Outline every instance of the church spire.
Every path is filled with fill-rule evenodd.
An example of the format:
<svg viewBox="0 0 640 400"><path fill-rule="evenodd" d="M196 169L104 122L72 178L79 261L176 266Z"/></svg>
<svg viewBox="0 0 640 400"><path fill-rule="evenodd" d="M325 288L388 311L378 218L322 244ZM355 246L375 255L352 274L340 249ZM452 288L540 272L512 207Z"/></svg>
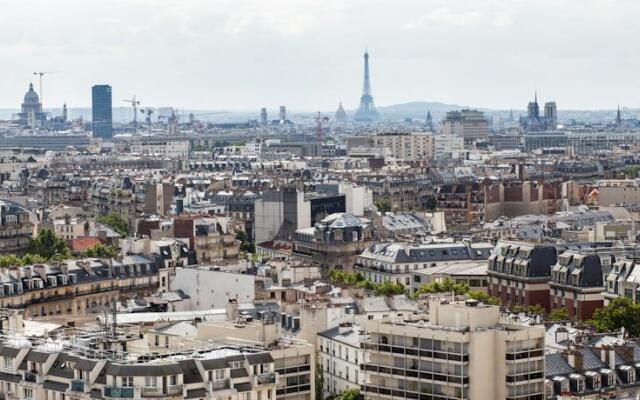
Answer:
<svg viewBox="0 0 640 400"><path fill-rule="evenodd" d="M618 103L616 118L616 125L621 125L621 115L620 106Z"/></svg>

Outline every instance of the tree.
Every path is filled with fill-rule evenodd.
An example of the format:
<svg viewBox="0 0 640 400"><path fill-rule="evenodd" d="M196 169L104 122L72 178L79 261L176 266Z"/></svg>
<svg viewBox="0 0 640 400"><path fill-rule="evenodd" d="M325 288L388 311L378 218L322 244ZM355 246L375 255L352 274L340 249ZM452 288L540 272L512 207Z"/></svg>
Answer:
<svg viewBox="0 0 640 400"><path fill-rule="evenodd" d="M112 258L116 257L118 253L117 250L111 247L100 244L97 244L88 248L81 253L82 257L95 258Z"/></svg>
<svg viewBox="0 0 640 400"><path fill-rule="evenodd" d="M436 211L437 207L437 200L435 196L433 195L431 195L427 197L426 202L426 209L431 212Z"/></svg>
<svg viewBox="0 0 640 400"><path fill-rule="evenodd" d="M350 389L348 389L344 391L339 395L335 397L335 400L358 400L361 398L359 390L360 389L354 388Z"/></svg>
<svg viewBox="0 0 640 400"><path fill-rule="evenodd" d="M96 219L97 222L107 225L113 229L122 236L125 237L129 235L129 226L127 222L118 214L112 211L110 214L98 216Z"/></svg>
<svg viewBox="0 0 640 400"><path fill-rule="evenodd" d="M440 281L434 281L434 282L421 285L415 292L414 296L418 297L422 294L431 293L450 293L452 292L456 295L461 295L469 293L469 285L465 282L460 282L458 283L447 277Z"/></svg>
<svg viewBox="0 0 640 400"><path fill-rule="evenodd" d="M633 303L631 299L624 297L617 297L604 308L597 309L592 318L588 323L592 326L599 332L610 332L617 331L624 327L631 337L636 337L640 335L640 304Z"/></svg>
<svg viewBox="0 0 640 400"><path fill-rule="evenodd" d="M476 290L478 291L470 291L467 293L467 297L471 299L474 299L482 302L486 304L499 306L500 304L501 306L501 301L498 297L489 296L487 293L480 290Z"/></svg>
<svg viewBox="0 0 640 400"><path fill-rule="evenodd" d="M55 259L58 260L68 258L71 256L70 250L66 243L63 239L59 238L49 229L42 229L36 238L31 240L28 250L28 253L39 256L47 260Z"/></svg>
<svg viewBox="0 0 640 400"><path fill-rule="evenodd" d="M550 312L548 319L550 322L566 321L570 319L566 308L558 308Z"/></svg>
<svg viewBox="0 0 640 400"><path fill-rule="evenodd" d="M405 293L405 287L400 283L396 283L386 280L381 283L373 284L373 289L374 293L378 296L389 296L403 294Z"/></svg>
<svg viewBox="0 0 640 400"><path fill-rule="evenodd" d="M240 250L247 253L255 253L256 249L255 248L255 243L252 241L250 241L246 232L240 229L236 229L235 234L236 232L236 239L240 241L241 243Z"/></svg>
<svg viewBox="0 0 640 400"><path fill-rule="evenodd" d="M391 211L391 205L389 200L384 198L382 198L375 201L374 204L378 210L379 211L384 214L385 213Z"/></svg>

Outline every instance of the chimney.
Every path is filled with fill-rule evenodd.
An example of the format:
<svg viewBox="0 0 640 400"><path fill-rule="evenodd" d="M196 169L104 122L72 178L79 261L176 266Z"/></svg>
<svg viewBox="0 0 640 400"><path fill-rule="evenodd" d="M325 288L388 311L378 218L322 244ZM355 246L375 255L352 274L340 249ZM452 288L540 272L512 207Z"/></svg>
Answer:
<svg viewBox="0 0 640 400"><path fill-rule="evenodd" d="M633 345L628 343L624 342L620 343L614 344L613 348L616 353L620 354L626 365L635 365L634 354L634 350Z"/></svg>
<svg viewBox="0 0 640 400"><path fill-rule="evenodd" d="M229 299L228 303L226 305L225 309L226 313L226 317L228 321L234 321L238 318L239 314L239 307L238 303L236 299Z"/></svg>
<svg viewBox="0 0 640 400"><path fill-rule="evenodd" d="M574 368L578 373L584 372L584 357L580 349L576 348L572 346L567 352L567 360L570 366Z"/></svg>
<svg viewBox="0 0 640 400"><path fill-rule="evenodd" d="M68 264L63 262L64 263L60 263L60 269L62 273L63 274L68 277L69 272L69 268Z"/></svg>
<svg viewBox="0 0 640 400"><path fill-rule="evenodd" d="M555 335L555 339L556 343L561 343L559 342L567 341L569 338L569 333L566 327L565 326L561 326L556 329Z"/></svg>
<svg viewBox="0 0 640 400"><path fill-rule="evenodd" d="M14 266L9 268L9 274L16 280L21 280L21 269L18 267L17 267Z"/></svg>

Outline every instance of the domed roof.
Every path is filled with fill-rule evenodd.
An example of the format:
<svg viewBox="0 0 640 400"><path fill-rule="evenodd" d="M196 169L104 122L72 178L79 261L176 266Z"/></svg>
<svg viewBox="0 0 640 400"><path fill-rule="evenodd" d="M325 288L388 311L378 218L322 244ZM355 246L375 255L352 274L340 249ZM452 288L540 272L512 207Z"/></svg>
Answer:
<svg viewBox="0 0 640 400"><path fill-rule="evenodd" d="M38 94L34 91L32 82L29 86L29 91L25 94L24 99L24 104L39 104L39 98Z"/></svg>

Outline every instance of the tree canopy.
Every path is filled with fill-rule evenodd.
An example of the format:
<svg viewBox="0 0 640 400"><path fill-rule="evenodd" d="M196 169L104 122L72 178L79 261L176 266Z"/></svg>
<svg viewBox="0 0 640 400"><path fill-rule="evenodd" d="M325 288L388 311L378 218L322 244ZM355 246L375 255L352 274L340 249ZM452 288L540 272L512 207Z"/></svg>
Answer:
<svg viewBox="0 0 640 400"><path fill-rule="evenodd" d="M107 225L113 229L122 236L124 237L128 236L129 232L129 226L127 222L119 214L112 212L106 215L101 215L96 218L97 222Z"/></svg>
<svg viewBox="0 0 640 400"><path fill-rule="evenodd" d="M54 234L54 232L49 229L43 229L34 240L32 239L28 248L28 253L32 256L38 256L45 260L59 260L72 257L71 256L70 250L65 241Z"/></svg>
<svg viewBox="0 0 640 400"><path fill-rule="evenodd" d="M117 256L118 254L117 250L111 247L100 244L97 244L88 248L81 253L82 257L97 258L112 258Z"/></svg>
<svg viewBox="0 0 640 400"><path fill-rule="evenodd" d="M379 296L388 296L401 294L405 294L405 288L402 284L389 281L385 281L378 283L371 282L365 279L360 273L354 272L348 272L337 269L329 270L328 278L331 283L339 285L348 285L372 291Z"/></svg>
<svg viewBox="0 0 640 400"><path fill-rule="evenodd" d="M640 336L640 304L634 303L631 299L624 297L617 297L605 307L596 310L592 318L588 323L592 326L599 332L610 332L617 331L624 327L631 337L636 337Z"/></svg>
<svg viewBox="0 0 640 400"><path fill-rule="evenodd" d="M548 320L552 322L565 321L569 320L570 319L566 308L558 308L552 311L551 311L548 317Z"/></svg>
<svg viewBox="0 0 640 400"><path fill-rule="evenodd" d="M387 199L382 198L375 201L374 204L378 210L379 211L384 214L385 212L389 212L392 208L390 203L388 199Z"/></svg>

